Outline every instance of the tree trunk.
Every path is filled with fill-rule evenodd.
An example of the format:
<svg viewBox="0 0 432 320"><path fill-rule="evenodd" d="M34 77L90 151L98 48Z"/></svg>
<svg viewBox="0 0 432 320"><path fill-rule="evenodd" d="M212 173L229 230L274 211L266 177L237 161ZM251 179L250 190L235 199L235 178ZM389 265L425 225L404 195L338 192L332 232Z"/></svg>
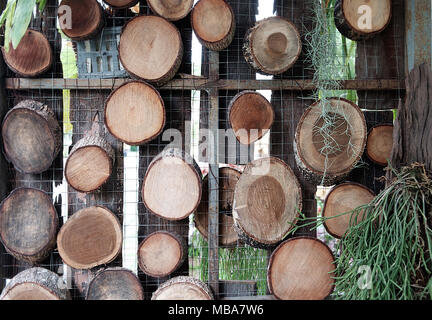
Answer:
<svg viewBox="0 0 432 320"><path fill-rule="evenodd" d="M104 2L111 6L114 9L124 9L132 7L138 3L140 1L138 0L104 0Z"/></svg>
<svg viewBox="0 0 432 320"><path fill-rule="evenodd" d="M379 165L383 166L387 166L389 161L391 157L391 153L393 145L393 124L381 124L375 126L369 131L366 149L366 153L370 160Z"/></svg>
<svg viewBox="0 0 432 320"><path fill-rule="evenodd" d="M147 0L148 5L155 14L160 16L170 21L177 21L184 18L188 15L192 8L194 0Z"/></svg>
<svg viewBox="0 0 432 320"><path fill-rule="evenodd" d="M199 280L191 277L184 276L180 276L171 279L164 283L154 292L152 296L152 300L214 300L213 295L207 285Z"/></svg>

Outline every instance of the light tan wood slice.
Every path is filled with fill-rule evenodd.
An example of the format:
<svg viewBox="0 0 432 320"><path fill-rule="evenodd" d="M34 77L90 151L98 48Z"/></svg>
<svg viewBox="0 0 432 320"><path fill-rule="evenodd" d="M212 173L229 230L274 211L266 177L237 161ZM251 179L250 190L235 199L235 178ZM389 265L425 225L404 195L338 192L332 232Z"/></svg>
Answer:
<svg viewBox="0 0 432 320"><path fill-rule="evenodd" d="M176 21L184 18L188 15L192 8L194 0L147 0L148 5L154 13L170 21Z"/></svg>
<svg viewBox="0 0 432 320"><path fill-rule="evenodd" d="M117 9L122 9L132 7L138 3L140 1L138 0L105 0L103 1L112 7L112 8Z"/></svg>
<svg viewBox="0 0 432 320"><path fill-rule="evenodd" d="M386 166L388 165L388 161L391 157L391 153L393 146L393 125L388 124L384 125L379 125L372 128L369 133L367 142L366 151L367 156L374 162L379 165Z"/></svg>
<svg viewBox="0 0 432 320"><path fill-rule="evenodd" d="M197 279L190 277L184 276L180 276L171 279L164 283L154 292L152 296L152 300L214 300L213 295L208 286L204 283Z"/></svg>

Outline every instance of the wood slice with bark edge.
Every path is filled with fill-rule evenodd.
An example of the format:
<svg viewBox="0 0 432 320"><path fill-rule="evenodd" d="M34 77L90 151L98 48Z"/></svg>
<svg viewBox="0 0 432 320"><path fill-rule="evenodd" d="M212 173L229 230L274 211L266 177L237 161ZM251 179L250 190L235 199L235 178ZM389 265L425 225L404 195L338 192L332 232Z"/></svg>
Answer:
<svg viewBox="0 0 432 320"><path fill-rule="evenodd" d="M253 161L246 166L236 186L235 190L233 208L234 227L239 236L240 240L253 247L267 249L275 246L284 239L297 221L298 215L302 208L302 191L299 183L291 168L284 162L278 158L271 157Z"/></svg>
<svg viewBox="0 0 432 320"><path fill-rule="evenodd" d="M165 104L158 91L152 86L142 81L129 81L120 86L110 94L106 101L104 111L104 118L105 126L112 135L124 143L131 145L141 145L155 139L162 131L165 125L166 117Z"/></svg>
<svg viewBox="0 0 432 320"><path fill-rule="evenodd" d="M351 40L358 41L369 39L386 29L391 20L392 14L392 4L391 0L370 1L371 0L337 0L335 4L334 14L335 24L340 33ZM366 6L371 9L372 19L370 29L365 29L360 26L359 22L365 22L360 18L368 13L363 9L361 9L361 6Z"/></svg>
<svg viewBox="0 0 432 320"><path fill-rule="evenodd" d="M62 144L62 131L53 111L47 106L40 102L32 100L23 100L7 113L3 121L2 128L2 134L4 150L6 158L10 161L19 172L28 173L40 173L46 171L52 164L61 150Z"/></svg>
<svg viewBox="0 0 432 320"><path fill-rule="evenodd" d="M99 265L107 264L115 259L121 251L122 245L122 228L118 219L111 211L104 207L100 206L93 206L91 207L82 209L73 214L62 227L57 237L57 245L59 253L63 261L72 268L79 269L90 269Z"/></svg>
<svg viewBox="0 0 432 320"><path fill-rule="evenodd" d="M219 218L219 246L228 246L235 245L239 239L237 233L234 229L234 221L231 215L232 211L233 200L235 187L241 175L241 172L233 168L227 167L219 168L219 211L220 209ZM203 188L201 201L194 215L194 222L195 226L203 237L207 240L208 238L208 175L206 175L203 180Z"/></svg>
<svg viewBox="0 0 432 320"><path fill-rule="evenodd" d="M60 22L60 26L63 33L72 40L79 41L90 39L97 36L105 25L104 14L102 7L97 0L62 0L59 7L66 6L70 8L69 10L59 10L58 14L58 18ZM67 15L69 12L71 15L70 19L71 25L68 26L68 17L63 17L63 15Z"/></svg>
<svg viewBox="0 0 432 320"><path fill-rule="evenodd" d="M160 285L158 289L153 293L151 300L213 300L214 298L212 293L210 289L206 284L199 280L191 277L185 276L178 276L167 281Z"/></svg>
<svg viewBox="0 0 432 320"><path fill-rule="evenodd" d="M36 267L34 268L27 269L17 274L8 284L4 289L0 296L0 300L71 300L70 294L65 284L60 276L55 273L43 268Z"/></svg>
<svg viewBox="0 0 432 320"><path fill-rule="evenodd" d="M188 15L192 8L194 0L147 0L148 5L152 11L154 13L170 21L177 21L184 18Z"/></svg>
<svg viewBox="0 0 432 320"><path fill-rule="evenodd" d="M318 185L323 182L323 186L331 186L344 179L355 166L362 157L366 145L367 137L367 128L364 115L357 105L346 99L342 98L331 98L330 101L332 108L331 112L336 120L333 126L335 128L333 137L335 152L328 156L328 163L326 167L326 156L321 151L324 146L324 138L319 132L319 128L323 125L322 112L320 105L321 101L312 104L304 113L298 124L295 136L294 145L294 150L296 162L305 179L313 183Z"/></svg>
<svg viewBox="0 0 432 320"><path fill-rule="evenodd" d="M103 1L114 9L124 9L132 7L136 5L139 1L140 0L103 0Z"/></svg>
<svg viewBox="0 0 432 320"><path fill-rule="evenodd" d="M325 218L329 218L341 215L340 217L329 219L324 222L324 227L329 234L338 239L343 237L350 226L360 222L363 218L363 214L361 212L356 215L350 214L342 215L341 214L349 212L361 206L369 204L375 197L374 192L365 186L358 183L347 182L334 187L328 194L325 200L322 215Z"/></svg>
<svg viewBox="0 0 432 320"><path fill-rule="evenodd" d="M312 237L296 237L288 240L279 245L274 251L270 257L267 274L267 283L270 291L277 299L284 300L322 300L331 294L334 289L334 280L331 272L335 270L334 257L330 249L321 241Z"/></svg>
<svg viewBox="0 0 432 320"><path fill-rule="evenodd" d="M195 34L202 45L211 50L216 51L220 51L228 47L234 38L235 30L236 26L234 13L232 7L224 0L200 0L195 5L191 13L191 24Z"/></svg>
<svg viewBox="0 0 432 320"><path fill-rule="evenodd" d="M120 42L118 46L119 57L122 64L126 71L133 77L145 80L159 86L163 85L174 77L180 67L183 55L183 44L179 30L170 22L158 16L148 15L143 15L135 17L127 22L122 29L120 37Z"/></svg>
<svg viewBox="0 0 432 320"><path fill-rule="evenodd" d="M388 162L391 158L391 153L393 146L393 124L382 124L373 127L369 132L368 137L366 148L366 153L369 159L375 163L382 166L387 166Z"/></svg>
<svg viewBox="0 0 432 320"><path fill-rule="evenodd" d="M251 144L261 139L270 129L274 121L274 111L272 106L266 98L258 92L246 90L239 93L232 99L228 107L229 113L229 121L231 126L238 141L243 144Z"/></svg>
<svg viewBox="0 0 432 320"><path fill-rule="evenodd" d="M86 291L86 300L144 300L144 292L140 281L132 271L121 267L114 267L112 268L103 269L98 271L90 282Z"/></svg>
<svg viewBox="0 0 432 320"><path fill-rule="evenodd" d="M183 238L175 233L162 230L154 232L146 237L139 246L138 253L138 264L140 269L147 275L157 278L168 276L179 268L187 256L187 246Z"/></svg>
<svg viewBox="0 0 432 320"><path fill-rule="evenodd" d="M4 60L8 67L17 74L24 77L35 77L44 73L51 68L53 61L53 54L51 46L46 37L40 32L31 29L27 29L26 33L19 43L18 47L14 49L12 43L10 43L8 53L4 47L1 48Z"/></svg>
<svg viewBox="0 0 432 320"><path fill-rule="evenodd" d="M262 74L267 75L276 75L284 72L291 68L300 56L302 49L302 44L299 32L292 22L283 17L275 16L257 22L254 27L248 30L243 46L243 52L245 59L253 69Z"/></svg>
<svg viewBox="0 0 432 320"><path fill-rule="evenodd" d="M202 186L202 174L200 168L192 157L188 154L179 149L173 148L168 148L155 157L148 167L143 182L141 193L144 205L152 213L164 219L173 221L182 220L186 218L196 210L201 200ZM164 185L169 184L169 189Z"/></svg>
<svg viewBox="0 0 432 320"><path fill-rule="evenodd" d="M7 251L17 259L34 264L40 262L49 255L55 245L58 226L58 215L50 197L44 192L40 190L32 188L19 188L12 191L8 197L0 204L0 239Z"/></svg>

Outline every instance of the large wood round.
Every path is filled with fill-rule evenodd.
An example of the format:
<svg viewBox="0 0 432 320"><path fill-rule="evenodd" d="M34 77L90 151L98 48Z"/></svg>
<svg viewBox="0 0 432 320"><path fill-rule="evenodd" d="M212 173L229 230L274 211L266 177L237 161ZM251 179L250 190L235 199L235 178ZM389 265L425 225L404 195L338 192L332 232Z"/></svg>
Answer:
<svg viewBox="0 0 432 320"><path fill-rule="evenodd" d="M118 50L121 62L125 69L133 76L156 84L161 85L173 78L180 66L183 54L183 43L179 31L174 25L163 18L156 16L144 15L133 18L123 27Z"/></svg>
<svg viewBox="0 0 432 320"><path fill-rule="evenodd" d="M122 9L132 7L138 3L140 1L138 0L105 0L103 1L112 7L112 8L117 9Z"/></svg>
<svg viewBox="0 0 432 320"><path fill-rule="evenodd" d="M234 37L235 29L235 16L231 6L224 0L200 0L194 7L191 14L191 23L194 31L201 44L211 50L218 51L222 50L229 46Z"/></svg>
<svg viewBox="0 0 432 320"><path fill-rule="evenodd" d="M138 250L138 263L141 270L146 274L153 277L164 277L169 275L179 268L187 255L186 246L183 239L180 236L170 232L164 231L157 231L147 236L141 243Z"/></svg>
<svg viewBox="0 0 432 320"><path fill-rule="evenodd" d="M371 190L364 186L356 183L344 183L333 188L329 193L326 198L322 215L326 218L332 218L325 221L324 225L328 233L337 238L342 238L345 234L349 227L358 223L364 218L361 212L357 214L345 214L361 206L369 204L374 199L375 195Z"/></svg>
<svg viewBox="0 0 432 320"><path fill-rule="evenodd" d="M207 285L199 280L191 277L184 276L180 276L171 279L164 283L154 292L152 296L152 300L214 300L213 295Z"/></svg>
<svg viewBox="0 0 432 320"><path fill-rule="evenodd" d="M331 122L327 127L328 133L324 135L320 132L325 123L323 116L323 109L321 105L322 101L318 101L306 110L299 122L296 133L294 146L296 159L297 164L303 173L306 179L315 184L322 184L326 186L330 186L344 179L362 157L367 139L367 131L366 122L363 113L354 103L342 98L333 98L329 100L331 108L328 118Z"/></svg>
<svg viewBox="0 0 432 320"><path fill-rule="evenodd" d="M105 207L98 206L94 206L77 211L72 215L62 227L57 238L57 244L59 253L63 261L68 265L76 269L89 269L99 265L106 264L115 259L121 251L122 243L122 229L118 219L114 214Z"/></svg>
<svg viewBox="0 0 432 320"><path fill-rule="evenodd" d="M243 144L250 144L262 138L272 126L274 119L274 111L271 104L264 96L257 92L253 91L243 91L235 96L230 103L229 108L229 118L230 124L238 141Z"/></svg>
<svg viewBox="0 0 432 320"><path fill-rule="evenodd" d="M17 48L13 48L12 42L9 46L9 51L6 51L4 47L1 48L5 62L12 71L23 77L35 77L47 71L51 67L53 60L53 53L50 45L46 37L41 33L32 29L28 29L21 40Z"/></svg>
<svg viewBox="0 0 432 320"><path fill-rule="evenodd" d="M115 267L117 268L110 268L99 271L91 281L88 286L86 294L86 300L144 300L144 294L142 286L139 280L133 272L127 269Z"/></svg>
<svg viewBox="0 0 432 320"><path fill-rule="evenodd" d="M271 293L277 298L283 300L322 300L332 293L334 286L334 281L332 272L336 267L334 264L334 257L330 249L322 242L315 238L300 237L290 239L282 243L272 254L269 263L267 277L268 286Z"/></svg>
<svg viewBox="0 0 432 320"><path fill-rule="evenodd" d="M370 131L368 135L366 150L366 153L369 158L370 159L377 164L384 166L388 166L388 160L391 159L391 154L393 146L393 125L389 124L384 125L380 125L373 127Z"/></svg>
<svg viewBox="0 0 432 320"><path fill-rule="evenodd" d="M358 41L368 39L381 32L387 27L390 22L392 14L392 0L386 0L374 1L368 0L337 0L335 4L335 9L334 14L336 26L342 35L352 40Z"/></svg>
<svg viewBox="0 0 432 320"><path fill-rule="evenodd" d="M142 189L142 196L145 206L153 213L167 220L181 220L186 218L196 210L201 200L202 186L202 175L200 169L192 157L178 149L171 148L165 150L153 159L148 168L144 178Z"/></svg>
<svg viewBox="0 0 432 320"><path fill-rule="evenodd" d="M154 13L170 21L176 21L184 18L188 15L192 8L194 0L147 0L148 5Z"/></svg>
<svg viewBox="0 0 432 320"><path fill-rule="evenodd" d="M165 109L164 102L156 89L150 85L140 81L131 81L122 85L112 92L105 104L105 116L104 118L105 124L110 133L121 141L130 145L141 145L156 138L163 130L165 123Z"/></svg>
<svg viewBox="0 0 432 320"><path fill-rule="evenodd" d="M58 216L51 197L41 190L30 188L17 188L0 204L0 231L1 241L6 249L17 259L29 262L33 264L40 262L47 257L55 245L56 236L58 225Z"/></svg>
<svg viewBox="0 0 432 320"><path fill-rule="evenodd" d="M35 267L33 268L27 269L17 274L7 285L0 296L0 300L69 300L71 299L69 291L67 289L66 285L58 275L44 268Z"/></svg>
<svg viewBox="0 0 432 320"><path fill-rule="evenodd" d="M275 16L257 22L254 27L249 30L246 36L243 48L244 56L247 62L260 73L264 74L273 75L281 74L291 68L297 60L302 50L302 45L300 35L296 27L289 21L282 17Z"/></svg>
<svg viewBox="0 0 432 320"><path fill-rule="evenodd" d="M2 134L4 150L7 158L14 166L19 171L25 173L40 173L46 171L52 164L54 160L60 152L62 144L62 131L56 119L53 111L47 106L42 103L31 100L24 100L18 104L11 110L5 116L2 127Z"/></svg>
<svg viewBox="0 0 432 320"><path fill-rule="evenodd" d="M234 225L240 239L251 246L259 248L267 248L272 247L285 238L290 229L292 228L302 208L302 192L298 181L291 168L284 162L277 158L266 158L253 161L246 166L235 188L233 211Z"/></svg>

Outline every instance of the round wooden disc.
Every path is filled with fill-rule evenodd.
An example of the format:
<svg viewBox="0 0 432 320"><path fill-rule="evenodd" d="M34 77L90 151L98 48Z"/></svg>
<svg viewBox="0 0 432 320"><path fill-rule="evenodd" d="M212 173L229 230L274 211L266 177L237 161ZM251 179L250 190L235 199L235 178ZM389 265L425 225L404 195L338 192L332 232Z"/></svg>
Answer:
<svg viewBox="0 0 432 320"><path fill-rule="evenodd" d="M157 90L153 87L141 81L133 81L123 84L110 94L105 104L105 116L104 118L105 124L110 133L120 140L130 145L141 145L156 138L162 131L165 124L165 109L163 100Z"/></svg>
<svg viewBox="0 0 432 320"><path fill-rule="evenodd" d="M41 33L32 29L28 29L15 50L13 47L11 42L8 53L2 46L2 51L5 62L12 71L24 77L35 77L47 71L51 67L53 60L53 55L51 47L46 37Z"/></svg>
<svg viewBox="0 0 432 320"><path fill-rule="evenodd" d="M140 1L138 0L104 0L104 2L111 6L113 8L118 9L122 9L132 7L138 3Z"/></svg>
<svg viewBox="0 0 432 320"><path fill-rule="evenodd" d="M184 249L181 241L178 236L166 231L158 231L151 234L144 239L140 245L138 251L138 263L141 270L146 274L153 277L162 277L170 275L173 272L180 266L184 259Z"/></svg>
<svg viewBox="0 0 432 320"><path fill-rule="evenodd" d="M144 298L143 288L139 280L132 271L122 268L108 268L97 273L89 284L86 294L86 300L143 300Z"/></svg>
<svg viewBox="0 0 432 320"><path fill-rule="evenodd" d="M152 300L213 300L213 296L210 290L206 284L197 279L190 277L183 276L179 276L171 279L164 283L154 292L152 296Z"/></svg>
<svg viewBox="0 0 432 320"><path fill-rule="evenodd" d="M330 249L322 242L315 238L300 237L290 239L281 244L272 254L269 263L267 278L269 288L271 293L277 298L283 300L320 300L325 298L330 295L334 288L334 282L331 272L335 270L334 257Z"/></svg>
<svg viewBox="0 0 432 320"><path fill-rule="evenodd" d="M162 18L157 16L144 15L133 18L123 27L118 50L120 59L123 66L131 75L157 84L161 84L171 79L177 71L180 65L183 54L183 46L181 37L179 31L173 24Z"/></svg>
<svg viewBox="0 0 432 320"><path fill-rule="evenodd" d="M388 166L388 161L391 157L391 154L393 146L393 125L378 125L371 129L368 135L368 137L366 149L366 153L371 160L376 163L383 166Z"/></svg>
<svg viewBox="0 0 432 320"><path fill-rule="evenodd" d="M258 93L253 91L243 91L236 95L230 103L229 108L229 118L230 124L238 141L244 144L250 144L262 138L272 126L274 119L274 112L271 104L265 97Z"/></svg>
<svg viewBox="0 0 432 320"><path fill-rule="evenodd" d="M186 17L192 8L194 0L147 0L148 5L154 13L170 21L176 21Z"/></svg>
<svg viewBox="0 0 432 320"><path fill-rule="evenodd" d="M2 243L8 251L18 259L34 263L39 262L47 256L55 244L55 240L58 224L58 218L56 210L52 203L52 199L44 192L40 190L31 188L19 188L14 190L2 203L0 207L0 234Z"/></svg>
<svg viewBox="0 0 432 320"><path fill-rule="evenodd" d="M94 206L77 211L72 215L62 227L57 238L57 244L59 253L64 262L75 269L89 269L99 265L105 264L110 262L116 258L120 252L122 244L122 228L116 216L106 208L99 206Z"/></svg>

